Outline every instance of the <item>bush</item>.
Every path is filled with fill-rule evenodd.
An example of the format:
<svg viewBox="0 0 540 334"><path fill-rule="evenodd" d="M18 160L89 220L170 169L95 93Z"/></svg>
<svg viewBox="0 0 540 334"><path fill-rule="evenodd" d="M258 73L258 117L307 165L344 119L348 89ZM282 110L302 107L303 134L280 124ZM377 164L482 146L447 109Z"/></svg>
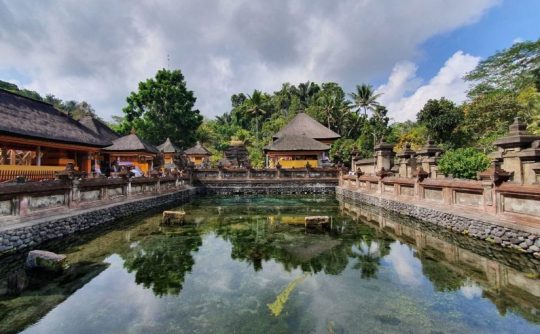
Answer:
<svg viewBox="0 0 540 334"><path fill-rule="evenodd" d="M447 151L438 162L439 170L446 175L451 175L456 178L476 179L477 172L483 171L489 167L490 161L487 155L472 148L461 148Z"/></svg>

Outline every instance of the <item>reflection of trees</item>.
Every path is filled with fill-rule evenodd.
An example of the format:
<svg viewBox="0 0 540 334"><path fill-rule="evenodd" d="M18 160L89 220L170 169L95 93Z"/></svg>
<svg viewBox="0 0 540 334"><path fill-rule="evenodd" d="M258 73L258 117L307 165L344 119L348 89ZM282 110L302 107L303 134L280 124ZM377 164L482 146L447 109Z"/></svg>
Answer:
<svg viewBox="0 0 540 334"><path fill-rule="evenodd" d="M135 272L135 279L137 284L141 284L146 288L151 288L156 295L160 296L168 294L176 295L180 293L183 286L184 279L187 272L190 272L194 264L194 260L191 252L196 251L202 244L202 239L199 233L196 229L183 230L179 233L170 235L165 234L157 235L141 240L132 251L127 254L124 258L124 267L130 272Z"/></svg>
<svg viewBox="0 0 540 334"><path fill-rule="evenodd" d="M390 252L390 243L394 240L387 239L372 230L368 233L362 234L361 238L362 239L355 243L355 247L352 251L352 255L357 261L353 268L361 271L361 278L366 279L376 278L380 264L380 260Z"/></svg>
<svg viewBox="0 0 540 334"><path fill-rule="evenodd" d="M349 224L347 220L340 219L333 225L332 229L327 231L313 230L304 231L302 226L292 226L284 224L273 225L262 222L258 219L251 219L240 224L227 224L216 226L216 233L232 244L231 258L251 263L256 271L262 269L263 262L272 259L281 263L287 271L298 268L307 273L314 273L323 272L327 274L337 275L346 268L350 258L355 258L359 261L355 268L361 269L363 278L375 277L379 266L379 260L389 252L388 242L383 239L379 233L375 234L375 230L365 225Z"/></svg>
<svg viewBox="0 0 540 334"><path fill-rule="evenodd" d="M458 290L462 287L465 282L465 277L456 272L457 271L452 270L439 261L426 257L421 257L422 265L422 271L425 276L431 281L433 285L435 290L442 292L447 291L449 292Z"/></svg>

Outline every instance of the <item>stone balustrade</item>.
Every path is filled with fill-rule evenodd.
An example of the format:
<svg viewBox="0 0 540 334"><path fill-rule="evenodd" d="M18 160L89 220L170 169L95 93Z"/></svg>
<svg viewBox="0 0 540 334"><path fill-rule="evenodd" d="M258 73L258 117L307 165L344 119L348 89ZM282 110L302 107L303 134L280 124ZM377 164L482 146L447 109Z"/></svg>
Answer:
<svg viewBox="0 0 540 334"><path fill-rule="evenodd" d="M190 172L194 180L202 181L207 180L247 180L245 181L260 179L276 180L277 179L334 179L337 181L341 169L332 167L320 168L311 167L305 168L265 168L261 169L247 168L226 168L222 167L211 169L194 169Z"/></svg>
<svg viewBox="0 0 540 334"><path fill-rule="evenodd" d="M96 207L115 202L121 202L131 198L157 195L174 191L181 189L188 181L188 177L172 176L162 177L116 178L61 179L38 182L0 184L0 227L18 223L24 221L66 212L72 209L80 209Z"/></svg>
<svg viewBox="0 0 540 334"><path fill-rule="evenodd" d="M343 175L340 181L340 185L345 188L376 196L380 196L392 198L398 201L422 203L442 206L451 209L468 209L477 210L496 215L502 215L520 220L529 220L532 225L536 225L540 231L540 185L523 185L512 183L503 183L499 184L484 180L479 181L473 180L418 178L409 178L388 176L384 177L369 175Z"/></svg>

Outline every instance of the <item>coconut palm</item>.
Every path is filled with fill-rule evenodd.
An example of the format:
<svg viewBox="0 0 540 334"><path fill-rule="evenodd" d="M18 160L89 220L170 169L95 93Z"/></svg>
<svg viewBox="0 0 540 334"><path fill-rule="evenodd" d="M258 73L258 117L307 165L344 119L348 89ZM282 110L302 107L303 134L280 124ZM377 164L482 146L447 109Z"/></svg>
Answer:
<svg viewBox="0 0 540 334"><path fill-rule="evenodd" d="M309 105L312 98L320 91L320 87L316 84L312 82L308 81L305 83L300 83L297 87L293 86L291 88L291 92L299 98L301 104L304 108Z"/></svg>
<svg viewBox="0 0 540 334"><path fill-rule="evenodd" d="M266 100L265 95L261 91L255 90L252 95L248 95L248 99L246 100L247 104L246 103L247 108L246 111L254 117L256 122L256 136L259 140L259 117L264 116L267 112L265 108Z"/></svg>
<svg viewBox="0 0 540 334"><path fill-rule="evenodd" d="M350 95L356 108L356 112L363 111L366 117L368 111L373 111L380 105L377 99L383 94L376 94L371 85L364 84L356 86L356 92L350 93Z"/></svg>

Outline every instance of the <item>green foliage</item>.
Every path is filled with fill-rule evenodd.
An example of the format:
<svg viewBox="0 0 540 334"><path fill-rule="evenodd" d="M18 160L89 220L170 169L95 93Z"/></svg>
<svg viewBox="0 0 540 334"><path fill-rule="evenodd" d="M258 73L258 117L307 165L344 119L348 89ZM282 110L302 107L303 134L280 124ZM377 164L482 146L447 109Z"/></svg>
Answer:
<svg viewBox="0 0 540 334"><path fill-rule="evenodd" d="M290 121L298 112L305 112L349 141L341 141L330 155L347 163L350 159L349 152L353 149L351 143L355 142L363 156L372 156L375 140L389 133L387 112L386 108L380 106L376 100L379 95L374 93L372 87L367 85L358 86L358 91L350 96L357 96L357 108L355 112L351 101L347 100L347 95L338 83L330 82L319 84L307 81L296 86L285 82L280 90L271 94L255 90L252 94L234 94L231 98L231 111L217 117L215 121L208 121L216 137L211 144L216 149L221 151L227 148L226 144L232 137L245 142L250 155L252 166L264 166L263 147L272 142L272 136ZM368 117L367 111L372 111Z"/></svg>
<svg viewBox="0 0 540 334"><path fill-rule="evenodd" d="M330 152L329 151L331 160L337 162L341 162L350 167L352 153L355 148L355 141L351 139L345 138L339 138L332 146Z"/></svg>
<svg viewBox="0 0 540 334"><path fill-rule="evenodd" d="M134 127L141 137L154 144L159 144L169 137L173 143L181 147L188 147L195 143L196 137L195 131L202 123L202 117L197 110L193 109L196 99L192 91L188 90L183 76L180 70L171 70L163 69L158 71L155 77L139 83L137 92L132 92L127 98L127 105L123 110L125 118L120 127L124 130Z"/></svg>
<svg viewBox="0 0 540 334"><path fill-rule="evenodd" d="M477 172L484 171L490 165L490 161L486 154L480 152L473 148L461 148L454 150L450 150L444 154L438 163L438 169L446 175L451 175L456 178L476 179Z"/></svg>
<svg viewBox="0 0 540 334"><path fill-rule="evenodd" d="M457 145L461 136L455 131L463 120L464 117L462 109L457 107L453 102L444 98L438 100L432 99L428 100L422 109L417 115L418 124L425 126L432 139L438 143L444 144L448 147L458 146Z"/></svg>
<svg viewBox="0 0 540 334"><path fill-rule="evenodd" d="M86 116L91 116L95 118L99 118L90 104L84 101L80 102L74 101L75 100L64 101L51 94L49 94L43 97L37 92L30 90L20 88L16 85L11 83L0 80L0 89L4 89L22 96L52 104L55 108L76 120L79 120Z"/></svg>
<svg viewBox="0 0 540 334"><path fill-rule="evenodd" d="M426 139L428 135L426 127L415 122L409 121L401 123L395 123L391 125L387 141L396 144L394 148L394 152L400 152L404 150L407 143L411 145L412 150L418 150L426 144Z"/></svg>
<svg viewBox="0 0 540 334"><path fill-rule="evenodd" d="M519 43L514 43L510 48L500 51L480 62L476 68L465 77L468 80L476 83L475 87L468 93L472 96L477 96L494 89L501 89L511 91L515 91L520 90L528 86L536 86L537 89L540 81L540 39L533 41L527 41Z"/></svg>

